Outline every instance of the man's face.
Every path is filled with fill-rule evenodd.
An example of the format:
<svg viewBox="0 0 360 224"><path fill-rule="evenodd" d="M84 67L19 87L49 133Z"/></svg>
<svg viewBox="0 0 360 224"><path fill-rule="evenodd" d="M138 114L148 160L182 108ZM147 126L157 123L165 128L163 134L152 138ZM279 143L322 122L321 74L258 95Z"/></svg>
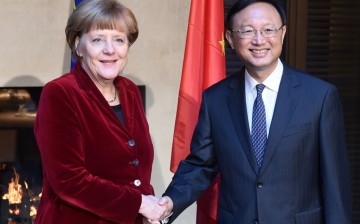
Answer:
<svg viewBox="0 0 360 224"><path fill-rule="evenodd" d="M265 78L275 69L282 50L282 46L286 30L286 28L282 23L281 18L275 7L267 3L260 2L252 4L235 14L233 18L233 27L231 27L232 31L226 31L226 37L230 44L237 54L242 62L246 67L250 74L255 76L260 75ZM249 34L249 32L255 34L255 35ZM272 37L263 37L267 35ZM265 33L271 33L269 35Z"/></svg>

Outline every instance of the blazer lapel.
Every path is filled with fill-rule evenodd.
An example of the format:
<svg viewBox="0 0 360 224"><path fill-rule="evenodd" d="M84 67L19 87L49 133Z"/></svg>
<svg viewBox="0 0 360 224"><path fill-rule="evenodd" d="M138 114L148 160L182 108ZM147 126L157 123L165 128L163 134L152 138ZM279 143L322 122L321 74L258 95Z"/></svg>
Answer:
<svg viewBox="0 0 360 224"><path fill-rule="evenodd" d="M132 135L134 130L135 124L135 104L136 100L135 99L136 95L135 94L137 93L133 92L130 88L128 88L124 82L121 82L122 77L118 77L115 81L116 86L119 88L120 100L122 106L122 110L124 115L126 130L127 131Z"/></svg>
<svg viewBox="0 0 360 224"><path fill-rule="evenodd" d="M126 129L121 123L114 112L103 97L93 81L91 79L86 73L84 69L81 67L80 63L77 63L75 69L75 76L77 80L79 87L82 88L88 97L94 101L100 110L102 110L103 114L108 117L111 121L118 125L123 133L124 134L128 136L128 133ZM116 86L119 87L120 95L121 98L121 92L123 88L120 82L120 77L117 77L115 81L116 82Z"/></svg>
<svg viewBox="0 0 360 224"><path fill-rule="evenodd" d="M293 75L288 67L284 65L284 69L282 79L280 85L275 107L268 138L267 146L265 152L263 164L258 175L262 175L271 161L271 159L281 139L295 108L298 103L299 99L299 95L297 91L294 91L299 84L299 82L296 77Z"/></svg>
<svg viewBox="0 0 360 224"><path fill-rule="evenodd" d="M258 173L258 169L252 148L250 140L250 134L247 114L246 107L245 88L244 68L240 74L236 74L233 78L229 85L230 90L227 99L228 106L231 116L236 132L236 134L243 149L246 155L251 166L256 174Z"/></svg>

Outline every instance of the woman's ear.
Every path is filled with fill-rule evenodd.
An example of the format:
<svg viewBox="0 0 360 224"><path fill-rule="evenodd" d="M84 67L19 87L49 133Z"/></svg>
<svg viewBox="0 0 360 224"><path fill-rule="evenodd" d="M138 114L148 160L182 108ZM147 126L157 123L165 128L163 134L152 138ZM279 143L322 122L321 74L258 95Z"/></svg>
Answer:
<svg viewBox="0 0 360 224"><path fill-rule="evenodd" d="M74 48L75 46L75 51L78 57L82 57L81 51L79 51L80 38L78 37L76 37L74 45L75 45Z"/></svg>

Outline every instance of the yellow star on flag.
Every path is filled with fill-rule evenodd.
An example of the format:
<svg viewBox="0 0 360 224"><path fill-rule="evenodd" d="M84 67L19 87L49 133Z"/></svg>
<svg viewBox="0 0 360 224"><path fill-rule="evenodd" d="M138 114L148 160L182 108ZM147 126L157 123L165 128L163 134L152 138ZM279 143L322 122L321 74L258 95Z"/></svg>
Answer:
<svg viewBox="0 0 360 224"><path fill-rule="evenodd" d="M223 54L225 55L225 44L224 35L222 32L222 38L220 42L219 40L220 46L221 44Z"/></svg>

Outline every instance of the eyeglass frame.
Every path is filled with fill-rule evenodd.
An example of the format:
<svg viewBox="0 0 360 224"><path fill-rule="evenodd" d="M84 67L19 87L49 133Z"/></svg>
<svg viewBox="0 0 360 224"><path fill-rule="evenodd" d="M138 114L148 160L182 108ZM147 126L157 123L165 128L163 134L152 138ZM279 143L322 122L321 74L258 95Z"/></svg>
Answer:
<svg viewBox="0 0 360 224"><path fill-rule="evenodd" d="M242 28L238 29L239 30L229 30L232 32L237 33L240 38L245 39L254 39L258 34L260 31L260 35L261 34L263 38L269 38L276 37L279 30L283 29L286 25L284 24L279 27L277 29L275 25L274 27L274 30L271 30L274 32L274 36L265 37L263 34L264 30L264 28L260 29L260 30L252 28L253 32L253 36L251 37L243 37L241 31L241 29L244 29Z"/></svg>

